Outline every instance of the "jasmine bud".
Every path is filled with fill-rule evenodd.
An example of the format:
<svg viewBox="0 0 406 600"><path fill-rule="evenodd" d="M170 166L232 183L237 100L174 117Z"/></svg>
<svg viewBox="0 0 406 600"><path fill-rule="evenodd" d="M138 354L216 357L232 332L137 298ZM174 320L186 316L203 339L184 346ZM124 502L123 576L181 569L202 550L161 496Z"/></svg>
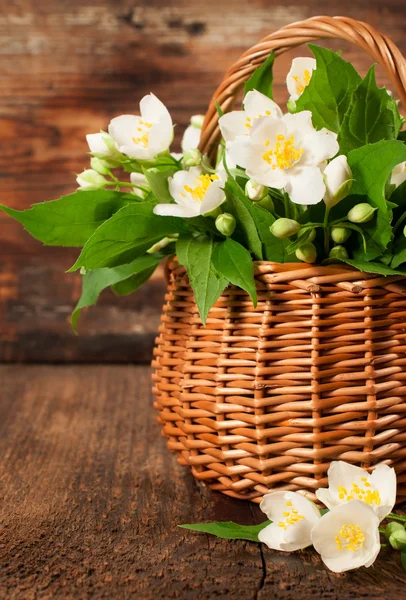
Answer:
<svg viewBox="0 0 406 600"><path fill-rule="evenodd" d="M87 190L103 189L108 182L105 177L96 171L92 169L87 169L78 175L76 180L80 188Z"/></svg>
<svg viewBox="0 0 406 600"><path fill-rule="evenodd" d="M92 156L90 163L93 170L101 174L106 175L104 174L109 174L110 170L110 166L109 162L103 159L94 156L93 158Z"/></svg>
<svg viewBox="0 0 406 600"><path fill-rule="evenodd" d="M247 181L245 188L245 193L248 197L250 199L254 201L259 201L265 198L268 192L267 188L263 185L259 184L251 179Z"/></svg>
<svg viewBox="0 0 406 600"><path fill-rule="evenodd" d="M298 222L292 219L284 218L279 218L270 226L270 230L273 235L278 238L287 238L295 234L300 230L301 226Z"/></svg>
<svg viewBox="0 0 406 600"><path fill-rule="evenodd" d="M201 152L196 148L192 149L190 149L185 152L183 157L182 162L185 167L190 167L199 166L202 162L202 157L203 159Z"/></svg>
<svg viewBox="0 0 406 600"><path fill-rule="evenodd" d="M344 259L348 258L348 253L345 247L341 245L337 245L332 248L331 249L329 253L329 258L335 258Z"/></svg>
<svg viewBox="0 0 406 600"><path fill-rule="evenodd" d="M349 210L347 217L350 222L357 223L366 223L372 219L377 208L372 207L369 203L360 203Z"/></svg>
<svg viewBox="0 0 406 600"><path fill-rule="evenodd" d="M390 522L389 522L385 529L385 536L389 539L392 534L396 531L404 531L404 527L401 523L392 521Z"/></svg>
<svg viewBox="0 0 406 600"><path fill-rule="evenodd" d="M339 226L336 226L332 228L331 233L331 237L335 243L340 244L341 244L347 241L351 234L351 230L347 228Z"/></svg>
<svg viewBox="0 0 406 600"><path fill-rule="evenodd" d="M404 530L397 529L399 530L396 530L391 534L389 538L389 542L394 549L399 550L405 550L406 548L406 532L404 528L402 529Z"/></svg>
<svg viewBox="0 0 406 600"><path fill-rule="evenodd" d="M301 261L308 263L315 263L317 256L317 251L315 246L311 242L307 242L297 249L295 254L297 258Z"/></svg>
<svg viewBox="0 0 406 600"><path fill-rule="evenodd" d="M216 218L215 225L219 232L226 236L231 236L235 229L236 225L236 221L233 215L226 213L222 213Z"/></svg>

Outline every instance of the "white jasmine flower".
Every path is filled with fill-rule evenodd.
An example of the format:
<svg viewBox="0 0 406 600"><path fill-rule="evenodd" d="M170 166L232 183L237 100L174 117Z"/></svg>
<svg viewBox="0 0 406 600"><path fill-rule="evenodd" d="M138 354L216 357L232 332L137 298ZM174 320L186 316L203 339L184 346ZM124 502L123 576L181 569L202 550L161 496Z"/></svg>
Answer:
<svg viewBox="0 0 406 600"><path fill-rule="evenodd" d="M286 80L287 87L290 94L290 101L296 101L310 82L313 70L316 68L316 60L313 58L301 57L293 59L291 67Z"/></svg>
<svg viewBox="0 0 406 600"><path fill-rule="evenodd" d="M171 216L175 216L187 218L203 215L212 211L222 204L225 199L225 194L223 188L226 178L226 173L218 171L218 174L203 174L201 167L193 167L187 171L183 170L176 172L173 177L168 179L169 189L171 195L176 202L173 204L159 204L154 207L154 213L158 215Z"/></svg>
<svg viewBox="0 0 406 600"><path fill-rule="evenodd" d="M92 169L85 170L77 176L76 180L80 188L87 190L103 189L108 182L103 175Z"/></svg>
<svg viewBox="0 0 406 600"><path fill-rule="evenodd" d="M356 499L362 501L371 507L381 521L392 511L396 498L396 475L394 469L384 464L379 464L371 474L366 470L342 461L333 461L330 466L328 472L328 479L329 487L325 489L320 489L316 491L317 498L330 509L336 506Z"/></svg>
<svg viewBox="0 0 406 600"><path fill-rule="evenodd" d="M144 188L149 188L149 186L148 182L146 178L142 173L134 172L130 174L130 181L136 186L141 186ZM134 191L132 192L143 199L146 195L144 191L138 187L134 187L132 191Z"/></svg>
<svg viewBox="0 0 406 600"><path fill-rule="evenodd" d="M247 93L244 99L244 110L240 111L234 111L227 113L220 117L219 122L220 127L223 138L227 142L233 141L237 136L248 136L255 121L261 117L270 116L278 119L282 117L282 112L279 106L272 100L260 92L254 90Z"/></svg>
<svg viewBox="0 0 406 600"><path fill-rule="evenodd" d="M276 492L265 495L260 505L261 510L267 515L268 519L273 521L272 523L260 531L258 537L260 541L266 544L269 548L284 551L293 551L301 549L311 545L311 538L310 534L313 527L321 519L321 514L316 505L305 497L295 492Z"/></svg>
<svg viewBox="0 0 406 600"><path fill-rule="evenodd" d="M181 143L182 152L186 152L190 150L195 149L198 147L200 140L201 132L204 119L204 115L194 115L191 119L190 125L186 129L183 136Z"/></svg>
<svg viewBox="0 0 406 600"><path fill-rule="evenodd" d="M406 182L406 162L402 162L393 169L391 177L391 184L396 185L394 186L399 187L405 180Z"/></svg>
<svg viewBox="0 0 406 600"><path fill-rule="evenodd" d="M324 196L326 188L320 166L325 160L333 157L337 152L339 148L336 134L326 129L316 131L312 124L311 111L304 111L296 114L287 114L278 120L269 116L257 120L254 124L248 137L238 137L227 145L228 152L234 162L246 169L247 175L258 183L266 186L285 190L289 195L292 201L297 204L309 205L318 203Z"/></svg>
<svg viewBox="0 0 406 600"><path fill-rule="evenodd" d="M311 542L327 567L334 572L339 573L363 566L367 567L371 566L377 557L381 548L379 532L379 519L369 506L358 500L353 500L341 506L337 506L327 513L316 523L311 532Z"/></svg>
<svg viewBox="0 0 406 600"><path fill-rule="evenodd" d="M173 126L171 117L167 109L161 101L154 94L149 94L142 99L140 103L140 110L141 116L129 115L124 115L114 118L109 125L109 133L115 141L120 152L132 158L140 160L148 160L153 158L162 152L168 150L173 138Z"/></svg>
<svg viewBox="0 0 406 600"><path fill-rule="evenodd" d="M343 155L339 155L328 164L323 171L324 177L324 181L326 185L326 191L324 197L324 201L329 210L348 195L352 184L352 172L348 162L347 157Z"/></svg>

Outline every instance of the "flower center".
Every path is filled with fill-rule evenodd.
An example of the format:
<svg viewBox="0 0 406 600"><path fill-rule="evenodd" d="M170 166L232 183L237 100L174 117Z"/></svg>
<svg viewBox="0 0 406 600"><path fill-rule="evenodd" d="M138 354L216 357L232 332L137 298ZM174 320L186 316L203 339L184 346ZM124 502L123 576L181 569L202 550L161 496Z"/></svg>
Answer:
<svg viewBox="0 0 406 600"><path fill-rule="evenodd" d="M289 525L294 525L299 521L305 518L303 515L299 514L298 510L294 508L291 501L286 501L286 506L288 510L282 513L285 518L284 520L279 522L278 526L286 530Z"/></svg>
<svg viewBox="0 0 406 600"><path fill-rule="evenodd" d="M245 125L244 125L247 129L251 129L252 127L252 121L254 121L265 116L271 116L271 111L266 109L265 114L266 115L260 114L259 113L256 117L252 118L248 116L246 117L245 121Z"/></svg>
<svg viewBox="0 0 406 600"><path fill-rule="evenodd" d="M196 178L195 182L195 186L196 187L192 188L188 185L184 185L184 191L191 195L194 200L201 202L206 194L212 182L217 180L220 178L216 175L212 174L202 174ZM184 197L186 197L186 193L180 194Z"/></svg>
<svg viewBox="0 0 406 600"><path fill-rule="evenodd" d="M137 129L139 135L131 137L134 144L142 146L143 148L147 148L149 143L149 134L152 127L152 123L142 120L144 119L139 119Z"/></svg>
<svg viewBox="0 0 406 600"><path fill-rule="evenodd" d="M293 76L293 78L296 83L296 90L298 94L302 93L309 83L311 78L311 72L307 69L305 69L303 75L302 79L299 78L299 76Z"/></svg>
<svg viewBox="0 0 406 600"><path fill-rule="evenodd" d="M362 483L363 484L359 485L353 482L350 491L341 485L337 486L339 498L341 500L349 501L353 499L358 499L364 502L369 505L373 505L380 506L381 502L380 494L378 490L372 488L371 485L366 477L361 478Z"/></svg>
<svg viewBox="0 0 406 600"><path fill-rule="evenodd" d="M294 136L292 133L288 138L281 134L276 136L276 143L274 148L266 150L262 157L264 161L271 165L273 170L279 169L282 170L288 169L294 166L300 159L304 151L303 148L296 148ZM266 140L265 145L266 149L270 146L270 140Z"/></svg>
<svg viewBox="0 0 406 600"><path fill-rule="evenodd" d="M342 526L335 538L336 545L339 550L350 550L354 552L362 549L365 539L365 535L362 529L358 525L352 524L347 524Z"/></svg>

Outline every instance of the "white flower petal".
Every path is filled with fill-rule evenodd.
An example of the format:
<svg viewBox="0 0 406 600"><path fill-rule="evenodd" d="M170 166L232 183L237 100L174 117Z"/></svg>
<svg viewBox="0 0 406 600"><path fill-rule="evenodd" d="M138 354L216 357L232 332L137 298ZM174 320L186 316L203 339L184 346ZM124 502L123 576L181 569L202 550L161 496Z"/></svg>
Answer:
<svg viewBox="0 0 406 600"><path fill-rule="evenodd" d="M333 158L339 150L339 145L337 139L337 134L324 128L305 137L301 142L304 152L301 164L318 165L327 159Z"/></svg>
<svg viewBox="0 0 406 600"><path fill-rule="evenodd" d="M296 101L304 91L304 89L309 83L312 72L316 67L316 62L315 58L300 57L293 59L290 71L287 76L286 82L288 90L289 91L291 100Z"/></svg>
<svg viewBox="0 0 406 600"><path fill-rule="evenodd" d="M209 187L207 191L201 204L201 208L200 213L203 215L214 210L218 207L225 201L226 197L225 193L220 187L222 184L218 181L214 181Z"/></svg>
<svg viewBox="0 0 406 600"><path fill-rule="evenodd" d="M392 510L396 501L397 483L395 470L387 465L383 464L376 465L377 466L369 477L369 482L375 489L379 491L381 501L381 505L376 508L376 512L380 520L383 520Z"/></svg>
<svg viewBox="0 0 406 600"><path fill-rule="evenodd" d="M142 118L149 122L153 124L159 123L161 126L166 127L172 128L172 120L169 112L165 105L152 93L143 97L140 102L140 110Z"/></svg>
<svg viewBox="0 0 406 600"><path fill-rule="evenodd" d="M289 526L284 532L283 536L284 540L281 544L281 550L288 551L296 551L307 547L311 545L311 538L310 536L314 523L306 520L307 519L302 519L293 525Z"/></svg>
<svg viewBox="0 0 406 600"><path fill-rule="evenodd" d="M193 149L197 148L200 142L201 130L197 128L190 124L186 129L183 136L181 143L181 147L183 152Z"/></svg>
<svg viewBox="0 0 406 600"><path fill-rule="evenodd" d="M271 99L256 90L252 90L247 93L243 102L245 111L251 119L256 119L259 117L271 116L278 119L282 117L283 113L279 106Z"/></svg>
<svg viewBox="0 0 406 600"><path fill-rule="evenodd" d="M241 167L246 168L250 161L253 153L252 144L248 138L244 137L237 137L236 140L227 144L227 150L226 148L227 155L235 165L239 165ZM230 167L227 161L227 163L228 169Z"/></svg>
<svg viewBox="0 0 406 600"><path fill-rule="evenodd" d="M271 549L281 550L281 545L284 541L283 534L283 528L278 527L276 523L272 523L260 531L258 535L258 538L260 542L264 543Z"/></svg>
<svg viewBox="0 0 406 600"><path fill-rule="evenodd" d="M271 143L270 148L274 145L273 143L278 135L287 135L287 129L283 119L275 119L277 118L267 116L256 120L251 130L250 136L250 140L252 144L264 146L268 139Z"/></svg>
<svg viewBox="0 0 406 600"><path fill-rule="evenodd" d="M109 124L108 131L119 147L128 146L132 147L133 143L132 139L139 125L140 117L133 115L122 115L112 119Z"/></svg>
<svg viewBox="0 0 406 600"><path fill-rule="evenodd" d="M289 180L285 188L292 202L303 205L311 205L316 204L322 200L326 189L322 173L318 167L297 167L289 171Z"/></svg>
<svg viewBox="0 0 406 600"><path fill-rule="evenodd" d="M246 115L244 111L233 111L222 115L219 119L219 124L221 132L225 142L229 142L233 141L236 137L245 135L249 133L249 130L246 126L247 122L246 119Z"/></svg>
<svg viewBox="0 0 406 600"><path fill-rule="evenodd" d="M401 185L405 180L406 182L406 162L402 162L393 169L391 177L391 184L395 185L397 187Z"/></svg>
<svg viewBox="0 0 406 600"><path fill-rule="evenodd" d="M316 490L316 496L328 509L332 509L336 504L335 500L333 499L329 490L330 489L323 488Z"/></svg>
<svg viewBox="0 0 406 600"><path fill-rule="evenodd" d="M286 126L288 134L289 136L292 132L295 136L295 142L297 143L302 141L306 136L314 134L316 131L313 126L312 121L312 115L311 111L307 110L292 114L290 113L285 114L282 119Z"/></svg>
<svg viewBox="0 0 406 600"><path fill-rule="evenodd" d="M162 216L170 216L188 218L200 215L197 206L194 212L191 208L178 205L179 204L157 204L153 210L154 214Z"/></svg>

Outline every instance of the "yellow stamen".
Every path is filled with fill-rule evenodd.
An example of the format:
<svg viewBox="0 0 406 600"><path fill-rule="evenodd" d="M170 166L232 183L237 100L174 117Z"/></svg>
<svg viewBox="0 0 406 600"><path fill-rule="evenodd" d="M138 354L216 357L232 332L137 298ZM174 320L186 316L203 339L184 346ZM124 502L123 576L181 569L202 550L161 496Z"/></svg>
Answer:
<svg viewBox="0 0 406 600"><path fill-rule="evenodd" d="M336 545L339 550L350 550L354 552L362 549L365 539L365 535L362 529L358 525L352 524L347 524L342 526L335 538Z"/></svg>
<svg viewBox="0 0 406 600"><path fill-rule="evenodd" d="M141 145L142 147L147 148L149 143L149 131L152 127L152 123L142 120L144 119L139 119L138 122L137 130L141 135L137 137L133 135L132 139L133 143L137 145Z"/></svg>
<svg viewBox="0 0 406 600"><path fill-rule="evenodd" d="M266 151L262 156L262 157L267 163L271 165L273 170L279 169L282 170L288 169L294 166L300 159L304 151L303 148L296 148L294 144L294 137L293 133L287 140L283 134L276 135L276 143L274 148ZM269 140L266 140L265 147L269 146Z"/></svg>
<svg viewBox="0 0 406 600"><path fill-rule="evenodd" d="M203 201L208 189L212 182L219 179L217 175L202 174L196 178L195 182L195 186L196 187L192 188L188 185L184 185L184 189L187 193L191 195L193 200L199 201Z"/></svg>

